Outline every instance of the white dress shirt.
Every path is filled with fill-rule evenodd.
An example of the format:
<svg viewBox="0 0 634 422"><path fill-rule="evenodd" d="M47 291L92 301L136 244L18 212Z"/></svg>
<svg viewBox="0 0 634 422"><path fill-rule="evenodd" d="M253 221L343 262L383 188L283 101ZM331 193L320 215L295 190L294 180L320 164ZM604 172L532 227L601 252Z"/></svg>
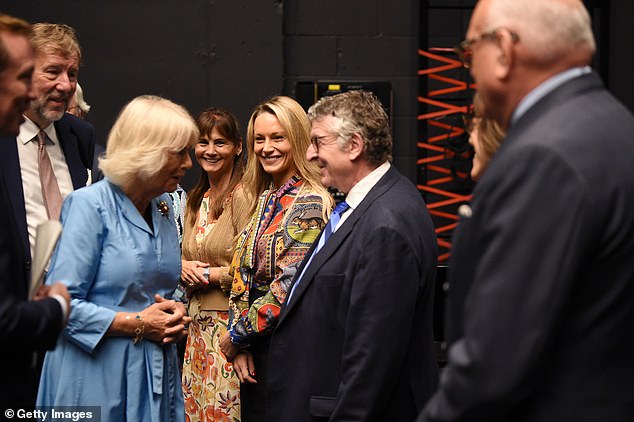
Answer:
<svg viewBox="0 0 634 422"><path fill-rule="evenodd" d="M347 194L345 201L350 207L342 214L337 226L332 228L334 233L338 226L339 228L350 215L359 205L367 195L369 192L388 171L391 165L388 161L386 161L357 183L351 189Z"/></svg>
<svg viewBox="0 0 634 422"><path fill-rule="evenodd" d="M17 137L17 146L23 186L26 217L32 257L37 226L48 219L41 188L38 166L38 142L36 137L40 128L32 121L25 116L25 121L20 127L20 131ZM43 129L48 137L46 148L55 174L62 197L65 198L73 189L72 181L66 160L53 124Z"/></svg>

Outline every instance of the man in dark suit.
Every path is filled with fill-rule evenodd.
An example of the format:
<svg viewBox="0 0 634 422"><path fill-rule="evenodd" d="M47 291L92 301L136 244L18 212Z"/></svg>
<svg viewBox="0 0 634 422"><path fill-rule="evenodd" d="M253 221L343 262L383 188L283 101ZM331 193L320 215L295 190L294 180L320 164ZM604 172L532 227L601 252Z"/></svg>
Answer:
<svg viewBox="0 0 634 422"><path fill-rule="evenodd" d="M15 187L6 184L4 177L4 161L0 173L0 217L3 227L0 233L0 415L5 416L5 409L32 408L34 404L36 381L33 366L33 351L53 348L58 335L64 325L69 308L69 295L63 282L43 287L37 293L34 301L28 301L28 266L27 251L19 233L9 193ZM29 41L30 27L26 22L0 13L0 136L10 138L0 140L1 143L14 142L23 118L22 114L35 96L31 83L34 61L32 48Z"/></svg>
<svg viewBox="0 0 634 422"><path fill-rule="evenodd" d="M464 213L455 239L450 274L450 299L464 297L463 303L453 303L451 307L463 311L450 345L448 365L443 374L438 392L434 395L417 421L576 421L632 421L634 416L634 266L631 261L634 254L634 117L603 86L596 74L588 67L595 49L589 16L581 0L481 0L475 8L461 52L485 103L485 112L507 130L507 137L474 191L471 211Z"/></svg>
<svg viewBox="0 0 634 422"><path fill-rule="evenodd" d="M332 421L412 421L437 384L437 370L432 331L433 288L437 253L434 228L418 189L390 164L392 143L388 118L377 98L364 91L353 91L322 99L309 109L312 142L306 156L320 166L322 183L347 193L346 206L338 205L326 227L299 269L271 340L266 420L296 422L328 419Z"/></svg>
<svg viewBox="0 0 634 422"><path fill-rule="evenodd" d="M59 219L58 211L51 215L48 211L39 173L38 150L38 132L43 131L46 137L46 148L62 199L73 190L85 186L89 180L89 170L92 166L95 140L94 129L90 124L65 112L75 92L81 52L74 30L67 25L40 23L34 25L31 40L35 50L35 63L33 75L33 88L36 96L24 114L27 120L21 124L18 136L0 139L0 154L5 180L10 189L11 203L20 235L30 257L34 242L36 227L46 219Z"/></svg>

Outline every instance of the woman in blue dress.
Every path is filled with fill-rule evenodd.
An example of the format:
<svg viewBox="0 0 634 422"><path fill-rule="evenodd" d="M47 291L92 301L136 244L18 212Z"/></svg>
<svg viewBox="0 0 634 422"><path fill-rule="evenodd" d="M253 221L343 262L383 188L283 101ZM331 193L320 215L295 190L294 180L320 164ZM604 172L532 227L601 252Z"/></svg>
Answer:
<svg viewBox="0 0 634 422"><path fill-rule="evenodd" d="M185 421L178 360L175 342L181 339L189 319L182 304L170 299L179 279L181 265L179 243L169 195L192 164L188 152L199 136L196 124L184 108L160 97L142 96L133 100L123 109L110 133L105 157L99 161L106 179L68 195L62 210L63 233L51 262L47 282L62 281L67 285L71 298L71 311L68 323L58 340L55 350L46 354L37 401L37 406L100 406L101 421Z"/></svg>

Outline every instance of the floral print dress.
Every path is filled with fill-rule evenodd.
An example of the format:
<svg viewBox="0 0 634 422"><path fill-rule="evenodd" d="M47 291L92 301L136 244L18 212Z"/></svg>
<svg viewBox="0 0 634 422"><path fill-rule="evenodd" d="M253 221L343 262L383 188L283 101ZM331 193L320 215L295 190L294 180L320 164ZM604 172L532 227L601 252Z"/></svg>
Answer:
<svg viewBox="0 0 634 422"><path fill-rule="evenodd" d="M233 370L232 365L221 351L219 345L220 336L227 330L228 318L227 304L224 310L207 306L198 294L194 294L190 297L188 311L192 321L189 326L188 338L184 358L182 379L186 418L188 422L216 421L235 422L240 421L240 383ZM194 244L189 242L189 233L183 245L184 251L201 261L206 262L201 251L209 252L207 242L212 242L215 248L223 251L223 260L230 264L233 253L232 245L236 235L248 221L248 214L246 210L250 208L245 197L234 190L233 195L228 198L221 216L216 220L209 218L210 199L208 191L204 196L198 212L197 221L192 233ZM223 265L214 259L209 265ZM225 228L235 223L241 227ZM187 248L195 249L198 254L193 250L186 251ZM233 206L227 204L234 200Z"/></svg>

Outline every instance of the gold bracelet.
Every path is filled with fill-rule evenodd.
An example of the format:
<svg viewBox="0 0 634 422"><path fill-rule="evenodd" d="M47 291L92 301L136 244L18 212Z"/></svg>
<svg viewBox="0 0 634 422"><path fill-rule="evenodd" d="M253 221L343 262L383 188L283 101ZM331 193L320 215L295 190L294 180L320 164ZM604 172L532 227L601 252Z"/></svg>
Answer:
<svg viewBox="0 0 634 422"><path fill-rule="evenodd" d="M140 313L135 316L136 323L137 321L137 326L134 331L135 336L133 340L134 345L135 344L139 343L143 340L144 330L144 322L142 317Z"/></svg>

